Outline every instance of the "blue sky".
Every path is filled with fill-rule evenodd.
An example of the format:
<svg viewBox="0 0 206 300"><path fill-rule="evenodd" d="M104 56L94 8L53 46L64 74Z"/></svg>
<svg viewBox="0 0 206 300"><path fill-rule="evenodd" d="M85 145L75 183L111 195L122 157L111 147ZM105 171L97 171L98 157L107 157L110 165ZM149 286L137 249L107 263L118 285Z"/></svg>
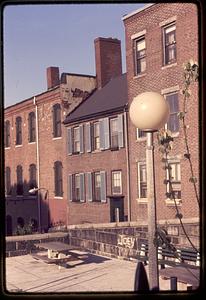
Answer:
<svg viewBox="0 0 206 300"><path fill-rule="evenodd" d="M121 19L123 15L130 13L145 5L141 3L130 4L126 3L124 4L78 4L74 5L70 4L40 5L21 5L5 6L3 13L3 18L4 66L4 103L5 107L21 101L46 90L46 68L50 66L58 66L60 69L60 73L66 72L95 75L94 39L99 36L104 37L111 37L120 39L122 44L123 71L126 72L125 59L125 42L123 21Z"/></svg>

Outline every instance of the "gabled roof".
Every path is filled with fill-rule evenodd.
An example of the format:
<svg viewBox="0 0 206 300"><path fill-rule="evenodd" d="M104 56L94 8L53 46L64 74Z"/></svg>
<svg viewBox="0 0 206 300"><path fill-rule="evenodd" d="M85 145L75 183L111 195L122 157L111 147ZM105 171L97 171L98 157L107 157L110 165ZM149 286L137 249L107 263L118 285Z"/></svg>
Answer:
<svg viewBox="0 0 206 300"><path fill-rule="evenodd" d="M127 82L126 73L114 78L109 81L102 89L96 90L86 99L73 111L69 114L67 116L63 123L67 124L78 121L92 118L92 117L104 115L106 113L118 111L126 107L128 101L127 90Z"/></svg>

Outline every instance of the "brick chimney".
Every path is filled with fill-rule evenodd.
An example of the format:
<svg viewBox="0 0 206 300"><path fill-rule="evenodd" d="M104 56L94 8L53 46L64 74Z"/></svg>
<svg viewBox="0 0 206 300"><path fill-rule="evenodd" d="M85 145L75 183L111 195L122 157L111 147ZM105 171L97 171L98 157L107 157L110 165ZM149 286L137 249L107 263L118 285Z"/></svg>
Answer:
<svg viewBox="0 0 206 300"><path fill-rule="evenodd" d="M47 88L50 89L58 85L59 85L60 81L59 76L59 68L57 67L48 67L47 70Z"/></svg>
<svg viewBox="0 0 206 300"><path fill-rule="evenodd" d="M109 38L105 38L99 37L94 40L95 48L95 56L96 68L97 86L99 89L101 88L111 80L111 78L116 77L122 74L122 70L121 49L121 41L117 39Z"/></svg>

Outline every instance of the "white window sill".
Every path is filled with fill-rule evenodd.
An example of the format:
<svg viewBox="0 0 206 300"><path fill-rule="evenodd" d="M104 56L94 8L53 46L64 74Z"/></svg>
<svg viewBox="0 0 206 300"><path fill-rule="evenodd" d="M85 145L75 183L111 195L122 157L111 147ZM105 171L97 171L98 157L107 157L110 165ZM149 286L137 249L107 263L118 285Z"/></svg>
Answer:
<svg viewBox="0 0 206 300"><path fill-rule="evenodd" d="M62 135L61 137L53 137L52 140L58 140L62 139Z"/></svg>
<svg viewBox="0 0 206 300"><path fill-rule="evenodd" d="M138 198L137 201L138 203L143 204L147 204L148 203L148 199L146 198Z"/></svg>
<svg viewBox="0 0 206 300"><path fill-rule="evenodd" d="M15 145L15 148L19 148L22 147L22 143L21 145Z"/></svg>
<svg viewBox="0 0 206 300"><path fill-rule="evenodd" d="M164 66L161 67L162 70L166 69L177 66L177 62L169 64L168 64Z"/></svg>
<svg viewBox="0 0 206 300"><path fill-rule="evenodd" d="M23 195L16 195L16 198L23 198L25 196Z"/></svg>
<svg viewBox="0 0 206 300"><path fill-rule="evenodd" d="M146 76L146 73L144 73L136 75L132 78L134 79L138 79L143 77Z"/></svg>
<svg viewBox="0 0 206 300"><path fill-rule="evenodd" d="M54 196L54 199L63 199L63 197L59 196Z"/></svg>
<svg viewBox="0 0 206 300"><path fill-rule="evenodd" d="M11 149L11 147L5 147L5 150Z"/></svg>
<svg viewBox="0 0 206 300"><path fill-rule="evenodd" d="M168 198L164 200L166 201L165 202L167 206L171 206L174 207L175 205L175 201ZM177 206L181 206L182 204L182 200L180 199L175 199L176 201Z"/></svg>
<svg viewBox="0 0 206 300"><path fill-rule="evenodd" d="M102 152L102 150L98 149L94 150L90 153L94 153L93 154Z"/></svg>
<svg viewBox="0 0 206 300"><path fill-rule="evenodd" d="M137 137L136 142L145 142L147 138L148 137L143 137L142 138L138 138Z"/></svg>
<svg viewBox="0 0 206 300"><path fill-rule="evenodd" d="M28 142L28 144L36 144L36 142Z"/></svg>

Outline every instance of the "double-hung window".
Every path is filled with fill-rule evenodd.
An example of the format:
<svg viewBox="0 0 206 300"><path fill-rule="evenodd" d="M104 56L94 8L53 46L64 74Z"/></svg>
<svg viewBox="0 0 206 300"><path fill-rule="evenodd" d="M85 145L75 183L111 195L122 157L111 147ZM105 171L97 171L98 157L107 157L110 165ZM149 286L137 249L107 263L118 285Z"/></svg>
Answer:
<svg viewBox="0 0 206 300"><path fill-rule="evenodd" d="M5 147L10 147L10 122L11 121L7 120L4 125L5 126L4 129L5 129L4 134L4 141Z"/></svg>
<svg viewBox="0 0 206 300"><path fill-rule="evenodd" d="M53 106L53 136L54 138L59 137L61 137L61 107L59 103L58 103Z"/></svg>
<svg viewBox="0 0 206 300"><path fill-rule="evenodd" d="M117 118L113 118L111 119L110 120L110 140L111 148L118 148L119 144L118 141L118 120Z"/></svg>
<svg viewBox="0 0 206 300"><path fill-rule="evenodd" d="M139 162L137 165L138 171L137 169L138 173L138 197L139 199L144 198L144 199L147 198L147 178L146 167L146 163L142 162Z"/></svg>
<svg viewBox="0 0 206 300"><path fill-rule="evenodd" d="M181 177L180 162L178 161L170 161L168 164L167 174L166 174L168 182L167 185L167 193L172 193L173 195L174 196L170 198L181 199Z"/></svg>
<svg viewBox="0 0 206 300"><path fill-rule="evenodd" d="M93 150L99 150L100 148L100 124L99 122L95 122L93 125Z"/></svg>
<svg viewBox="0 0 206 300"><path fill-rule="evenodd" d="M135 75L138 75L144 73L146 70L146 47L145 38L144 36L140 38L134 40L134 50L135 68Z"/></svg>
<svg viewBox="0 0 206 300"><path fill-rule="evenodd" d="M5 172L5 194L7 195L11 195L12 190L11 189L11 171L10 167L6 167Z"/></svg>
<svg viewBox="0 0 206 300"><path fill-rule="evenodd" d="M173 23L163 28L163 37L164 55L164 64L167 65L176 62L176 27L175 23Z"/></svg>
<svg viewBox="0 0 206 300"><path fill-rule="evenodd" d="M28 130L29 138L28 136L29 142L29 143L34 142L35 142L36 138L36 134L35 121L35 114L34 112L30 112L29 114L28 121L29 128Z"/></svg>
<svg viewBox="0 0 206 300"><path fill-rule="evenodd" d="M21 165L18 165L16 170L17 178L17 183L16 192L18 196L19 196L23 195L23 169Z"/></svg>
<svg viewBox="0 0 206 300"><path fill-rule="evenodd" d="M79 153L80 151L80 131L79 127L74 127L73 130L73 143L74 153Z"/></svg>
<svg viewBox="0 0 206 300"><path fill-rule="evenodd" d="M62 197L63 195L63 184L62 171L63 167L62 166L62 162L58 161L57 160L54 164L54 180L55 190L54 192L56 197Z"/></svg>
<svg viewBox="0 0 206 300"><path fill-rule="evenodd" d="M112 171L112 193L113 195L117 195L122 194L122 172L120 171Z"/></svg>
<svg viewBox="0 0 206 300"><path fill-rule="evenodd" d="M101 201L101 179L100 172L95 172L94 175L94 199L97 201Z"/></svg>
<svg viewBox="0 0 206 300"><path fill-rule="evenodd" d="M19 115L16 119L16 145L21 145L22 143L22 119Z"/></svg>
<svg viewBox="0 0 206 300"><path fill-rule="evenodd" d="M37 173L36 166L35 164L31 164L29 167L29 189L37 188L36 173Z"/></svg>
<svg viewBox="0 0 206 300"><path fill-rule="evenodd" d="M145 139L146 137L146 132L137 128L136 132L137 136L137 140L141 139Z"/></svg>
<svg viewBox="0 0 206 300"><path fill-rule="evenodd" d="M80 174L75 174L74 177L74 198L76 201L80 201Z"/></svg>
<svg viewBox="0 0 206 300"><path fill-rule="evenodd" d="M173 93L165 95L166 99L167 103L168 102L170 110L170 114L169 119L165 127L173 133L175 133L179 132L179 116L178 118L179 107L178 94L176 93Z"/></svg>

